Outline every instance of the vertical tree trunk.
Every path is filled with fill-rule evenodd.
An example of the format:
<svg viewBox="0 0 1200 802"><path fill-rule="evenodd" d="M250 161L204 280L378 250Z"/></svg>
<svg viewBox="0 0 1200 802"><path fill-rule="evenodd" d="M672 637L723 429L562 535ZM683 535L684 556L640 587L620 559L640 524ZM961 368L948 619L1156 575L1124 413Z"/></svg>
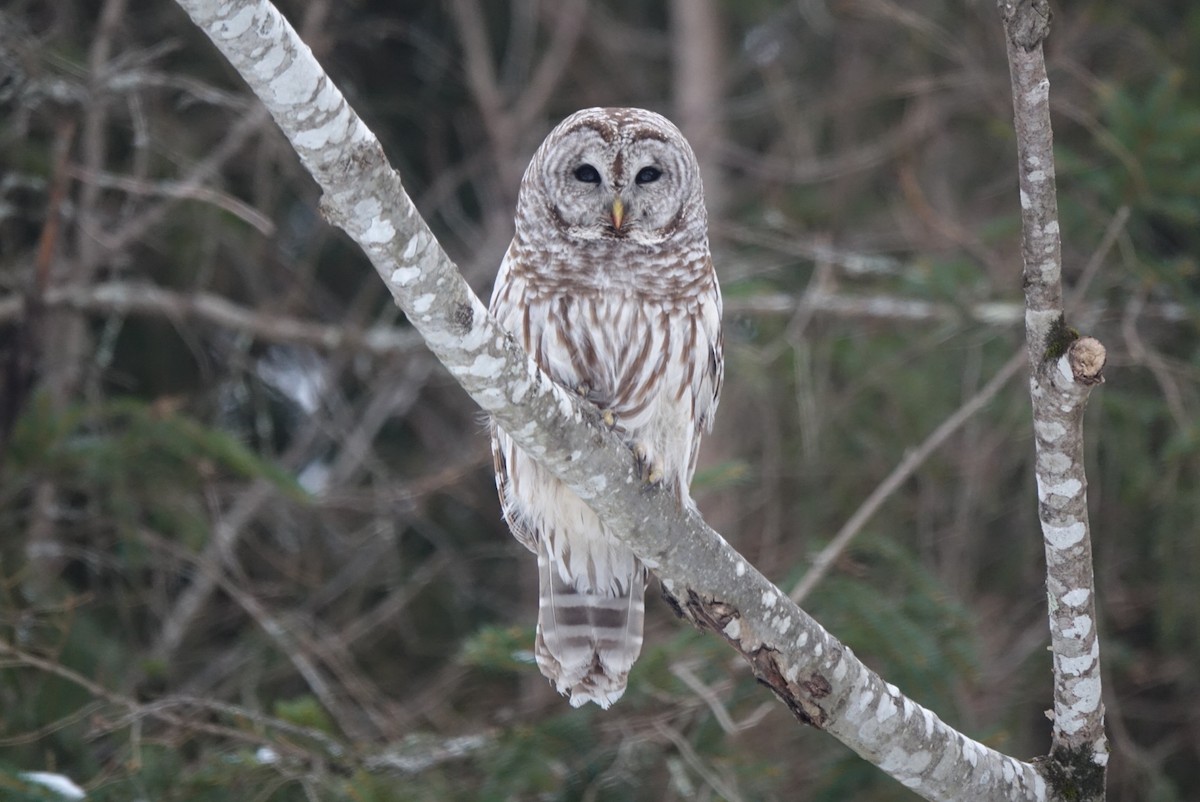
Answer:
<svg viewBox="0 0 1200 802"><path fill-rule="evenodd" d="M1104 726L1094 586L1084 467L1083 418L1091 388L1101 381L1106 351L1100 343L1069 328L1064 318L1061 249L1047 75L1042 44L1049 31L1051 13L1047 0L1002 0L999 7L1004 21L1013 94L1022 223L1026 325L1035 442L1038 507L1047 561L1047 590L1054 673L1052 749L1044 771L1054 791L1065 799L1103 800L1109 751Z"/></svg>
<svg viewBox="0 0 1200 802"><path fill-rule="evenodd" d="M723 138L723 122L718 115L724 106L724 46L719 8L715 0L671 0L670 7L675 113L674 120L691 144L701 165L706 204L711 219L720 217L725 198L718 151Z"/></svg>

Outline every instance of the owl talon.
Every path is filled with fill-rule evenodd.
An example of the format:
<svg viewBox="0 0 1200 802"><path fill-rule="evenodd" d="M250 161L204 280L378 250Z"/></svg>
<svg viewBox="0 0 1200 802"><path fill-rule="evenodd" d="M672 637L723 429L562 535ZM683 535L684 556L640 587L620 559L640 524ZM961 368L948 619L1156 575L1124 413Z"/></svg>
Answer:
<svg viewBox="0 0 1200 802"><path fill-rule="evenodd" d="M612 411L608 409L605 409L600 411L601 418L605 425L610 429L615 428L616 424L615 416Z"/></svg>
<svg viewBox="0 0 1200 802"><path fill-rule="evenodd" d="M663 473L660 467L651 461L646 447L641 442L636 442L631 446L639 466L642 480L648 485L652 485L660 483L663 477Z"/></svg>

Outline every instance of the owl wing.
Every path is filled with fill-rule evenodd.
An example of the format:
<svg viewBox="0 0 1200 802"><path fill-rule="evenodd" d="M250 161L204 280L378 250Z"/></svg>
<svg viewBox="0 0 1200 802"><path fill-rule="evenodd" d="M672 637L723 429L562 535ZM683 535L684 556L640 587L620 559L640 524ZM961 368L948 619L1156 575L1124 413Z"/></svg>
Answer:
<svg viewBox="0 0 1200 802"><path fill-rule="evenodd" d="M490 422L492 454L497 487L504 518L515 538L531 552L538 553L537 538L534 527L518 512L518 505L511 502L514 497L513 478L509 468L507 455L513 453L511 440L506 433L499 429L493 418ZM511 246L503 260L498 272L489 306L489 310L497 319L503 329L520 342L528 352L530 346L527 309L522 296L522 289L512 275L513 254Z"/></svg>
<svg viewBox="0 0 1200 802"><path fill-rule="evenodd" d="M719 286L714 277L709 291L700 296L698 307L695 313L697 326L692 359L697 363L691 386L695 432L688 461L687 478L689 484L696 468L701 434L711 430L723 383L724 363L723 333L721 324L722 310L722 299Z"/></svg>
<svg viewBox="0 0 1200 802"><path fill-rule="evenodd" d="M538 553L537 538L524 518L516 513L516 506L506 501L513 496L506 455L510 450L510 441L507 435L491 422L491 439L493 462L497 488L505 521L516 540L532 552Z"/></svg>

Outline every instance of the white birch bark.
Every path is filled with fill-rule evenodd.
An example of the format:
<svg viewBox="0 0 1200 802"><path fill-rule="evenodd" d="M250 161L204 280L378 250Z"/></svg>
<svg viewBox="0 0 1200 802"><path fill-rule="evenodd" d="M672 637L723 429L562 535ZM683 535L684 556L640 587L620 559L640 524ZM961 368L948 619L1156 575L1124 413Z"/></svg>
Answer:
<svg viewBox="0 0 1200 802"><path fill-rule="evenodd" d="M1001 0L999 7L1004 23L1013 92L1022 219L1026 331L1035 440L1038 506L1047 562L1047 592L1054 671L1054 701L1051 751L1044 767L1055 791L1065 797L1083 801L1103 799L1109 750L1104 730L1091 543L1084 468L1083 416L1092 387L1102 381L1106 350L1095 338L1082 337L1065 323L1062 295L1062 265L1049 102L1049 84L1041 45L1049 30L1051 12L1047 0Z"/></svg>

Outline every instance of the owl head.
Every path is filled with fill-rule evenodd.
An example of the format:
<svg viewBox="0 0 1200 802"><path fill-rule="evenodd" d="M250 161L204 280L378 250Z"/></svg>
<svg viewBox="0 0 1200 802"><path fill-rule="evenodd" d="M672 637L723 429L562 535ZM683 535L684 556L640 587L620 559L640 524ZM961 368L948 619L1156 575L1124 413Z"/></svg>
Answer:
<svg viewBox="0 0 1200 802"><path fill-rule="evenodd" d="M549 134L535 155L523 179L518 206L532 217L540 217L556 235L574 243L593 241L652 246L705 230L706 224L700 171L693 151L677 127L658 113L636 108L588 108L570 115Z"/></svg>

